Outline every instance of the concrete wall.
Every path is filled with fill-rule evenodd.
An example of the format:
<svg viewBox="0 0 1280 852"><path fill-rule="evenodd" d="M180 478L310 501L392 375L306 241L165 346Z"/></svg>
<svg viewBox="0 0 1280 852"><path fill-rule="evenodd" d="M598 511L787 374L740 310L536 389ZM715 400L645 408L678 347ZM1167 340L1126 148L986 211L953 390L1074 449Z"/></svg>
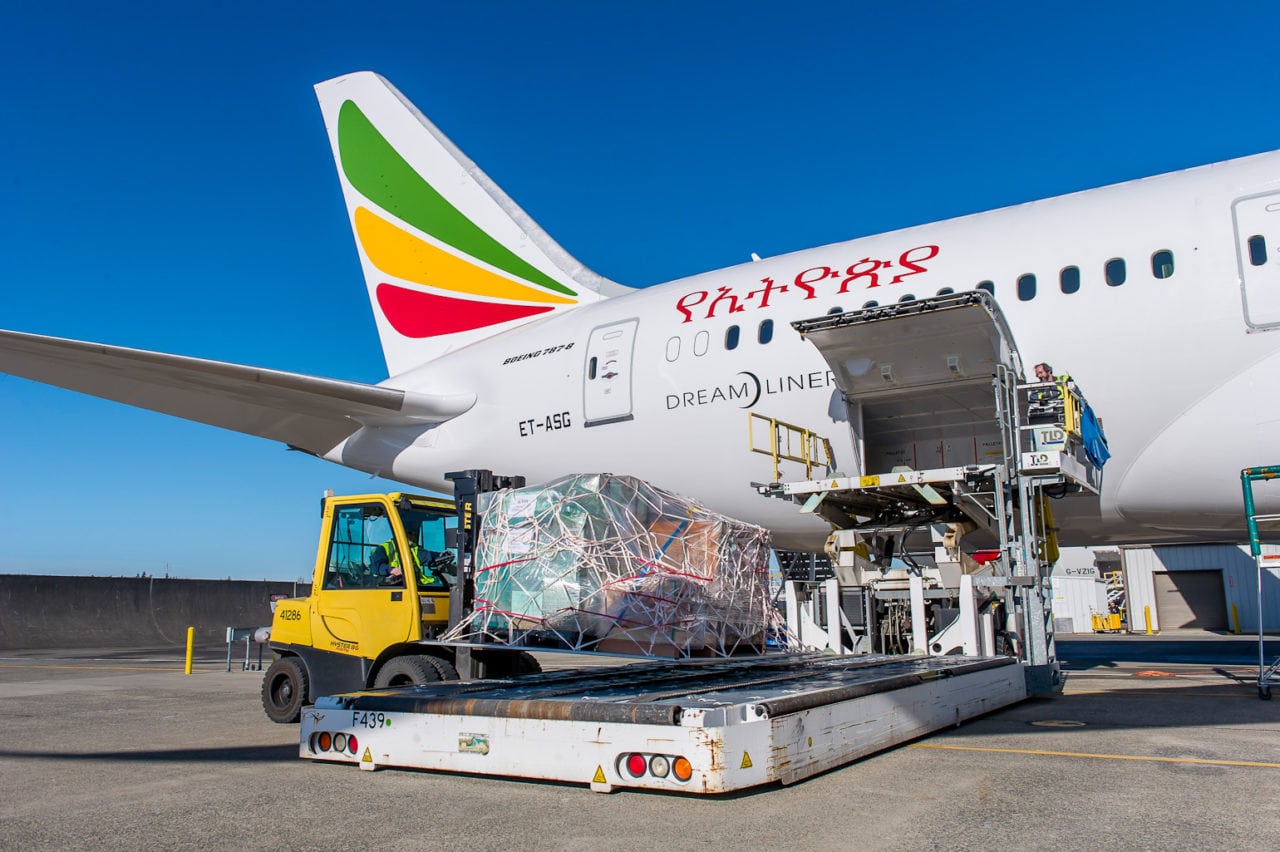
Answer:
<svg viewBox="0 0 1280 852"><path fill-rule="evenodd" d="M267 626L271 621L270 599L272 594L308 595L310 585L287 582L142 578L110 578L31 575L0 575L0 649L65 648L147 648L185 645L187 626L195 626L197 644L225 643L226 627Z"/></svg>

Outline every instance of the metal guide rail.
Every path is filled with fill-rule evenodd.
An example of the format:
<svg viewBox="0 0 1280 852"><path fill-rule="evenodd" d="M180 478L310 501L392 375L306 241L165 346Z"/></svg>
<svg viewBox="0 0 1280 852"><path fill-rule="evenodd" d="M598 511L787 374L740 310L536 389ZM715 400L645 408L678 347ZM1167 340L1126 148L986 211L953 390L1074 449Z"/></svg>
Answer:
<svg viewBox="0 0 1280 852"><path fill-rule="evenodd" d="M1264 586L1263 577L1274 564L1275 557L1262 554L1259 523L1275 523L1280 520L1280 515L1258 512L1255 505L1254 483L1273 481L1280 477L1280 466L1261 466L1242 469L1241 474L1244 506L1251 553L1254 558L1257 571L1258 670L1257 683L1259 698L1269 700L1272 696L1272 686L1280 686L1280 657L1268 666L1265 655L1264 622Z"/></svg>
<svg viewBox="0 0 1280 852"><path fill-rule="evenodd" d="M305 758L356 764L365 769L393 766L584 783L601 792L628 787L691 793L719 793L776 781L789 783L1023 699L1027 695L1021 669L1012 658L847 657L807 654L740 660L686 660L542 674L504 682L453 682L325 697L303 714L299 755Z"/></svg>

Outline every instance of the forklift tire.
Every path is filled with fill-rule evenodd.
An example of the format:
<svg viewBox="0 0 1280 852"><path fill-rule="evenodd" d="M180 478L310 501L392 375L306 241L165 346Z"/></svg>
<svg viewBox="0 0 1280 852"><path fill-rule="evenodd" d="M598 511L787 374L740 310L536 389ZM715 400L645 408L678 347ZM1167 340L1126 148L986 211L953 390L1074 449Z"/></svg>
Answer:
<svg viewBox="0 0 1280 852"><path fill-rule="evenodd" d="M428 655L405 655L390 659L382 666L374 680L374 688L380 688L427 684L446 680L457 679L457 673L448 662Z"/></svg>
<svg viewBox="0 0 1280 852"><path fill-rule="evenodd" d="M282 724L295 723L299 721L302 707L307 699L309 687L309 678L305 666L298 657L286 656L275 660L264 675L261 691L262 705L267 716L274 722Z"/></svg>
<svg viewBox="0 0 1280 852"><path fill-rule="evenodd" d="M430 661L440 675L440 679L444 681L459 680L459 675L454 665L448 661L438 657L432 656L427 656L426 659Z"/></svg>
<svg viewBox="0 0 1280 852"><path fill-rule="evenodd" d="M514 678L529 674L541 673L542 669L537 659L527 652L523 651L518 652L490 653L485 662L485 678Z"/></svg>

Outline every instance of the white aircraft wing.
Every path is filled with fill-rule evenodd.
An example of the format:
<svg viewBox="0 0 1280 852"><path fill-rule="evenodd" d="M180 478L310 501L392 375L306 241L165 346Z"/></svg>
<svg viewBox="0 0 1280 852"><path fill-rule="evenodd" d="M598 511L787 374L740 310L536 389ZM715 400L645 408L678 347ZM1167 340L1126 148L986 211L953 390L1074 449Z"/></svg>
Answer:
<svg viewBox="0 0 1280 852"><path fill-rule="evenodd" d="M0 372L192 420L278 441L315 453L325 453L364 425L427 425L443 422L468 410L475 402L474 394L429 394L202 359L38 335L0 330Z"/></svg>

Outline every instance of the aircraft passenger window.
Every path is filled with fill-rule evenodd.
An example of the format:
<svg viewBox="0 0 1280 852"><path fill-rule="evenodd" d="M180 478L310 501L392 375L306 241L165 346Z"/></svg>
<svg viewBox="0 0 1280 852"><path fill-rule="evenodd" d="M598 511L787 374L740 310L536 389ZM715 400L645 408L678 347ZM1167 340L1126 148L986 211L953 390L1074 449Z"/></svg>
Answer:
<svg viewBox="0 0 1280 852"><path fill-rule="evenodd" d="M597 375L597 370L598 362L597 357L593 357L589 359L588 368L588 379L594 380Z"/></svg>
<svg viewBox="0 0 1280 852"><path fill-rule="evenodd" d="M1250 263L1254 266L1260 266L1266 263L1267 257L1265 238L1260 235L1256 235L1249 238L1248 243Z"/></svg>
<svg viewBox="0 0 1280 852"><path fill-rule="evenodd" d="M739 341L739 326L733 325L726 330L725 339L725 346L726 350L732 350L737 348Z"/></svg>
<svg viewBox="0 0 1280 852"><path fill-rule="evenodd" d="M1028 301L1034 298L1036 294L1036 276L1033 274L1024 274L1017 279L1017 293L1019 300Z"/></svg>
<svg viewBox="0 0 1280 852"><path fill-rule="evenodd" d="M666 360L673 363L679 357L681 340L677 335L669 339L666 348Z"/></svg>
<svg viewBox="0 0 1280 852"><path fill-rule="evenodd" d="M827 315L838 315L844 312L842 308L837 306L828 310Z"/></svg>
<svg viewBox="0 0 1280 852"><path fill-rule="evenodd" d="M1121 258L1113 258L1106 263L1105 268L1105 277L1106 283L1110 286L1120 286L1126 281L1126 270L1125 261Z"/></svg>
<svg viewBox="0 0 1280 852"><path fill-rule="evenodd" d="M1060 288L1062 293L1067 294L1072 294L1077 292L1080 287L1080 272L1077 266L1066 266L1060 272Z"/></svg>
<svg viewBox="0 0 1280 852"><path fill-rule="evenodd" d="M937 291L937 295L941 296L954 294L954 289L950 287L943 287Z"/></svg>
<svg viewBox="0 0 1280 852"><path fill-rule="evenodd" d="M879 303L874 300L872 300L865 303L862 307L864 309L868 309L878 307Z"/></svg>
<svg viewBox="0 0 1280 852"><path fill-rule="evenodd" d="M772 341L773 331L773 320L767 319L760 323L758 331L758 340L760 344L767 344Z"/></svg>
<svg viewBox="0 0 1280 852"><path fill-rule="evenodd" d="M1152 271L1155 278L1159 279L1163 279L1171 277L1174 271L1174 263L1172 251L1167 250L1161 250L1154 253L1151 260L1152 264Z"/></svg>
<svg viewBox="0 0 1280 852"><path fill-rule="evenodd" d="M984 280L976 285L976 289L983 290L994 296L994 283L989 280Z"/></svg>
<svg viewBox="0 0 1280 852"><path fill-rule="evenodd" d="M698 333L695 337L693 348L695 356L702 356L707 353L709 346L709 332L704 330Z"/></svg>
<svg viewBox="0 0 1280 852"><path fill-rule="evenodd" d="M914 294L905 294L897 300L901 303L916 300Z"/></svg>

